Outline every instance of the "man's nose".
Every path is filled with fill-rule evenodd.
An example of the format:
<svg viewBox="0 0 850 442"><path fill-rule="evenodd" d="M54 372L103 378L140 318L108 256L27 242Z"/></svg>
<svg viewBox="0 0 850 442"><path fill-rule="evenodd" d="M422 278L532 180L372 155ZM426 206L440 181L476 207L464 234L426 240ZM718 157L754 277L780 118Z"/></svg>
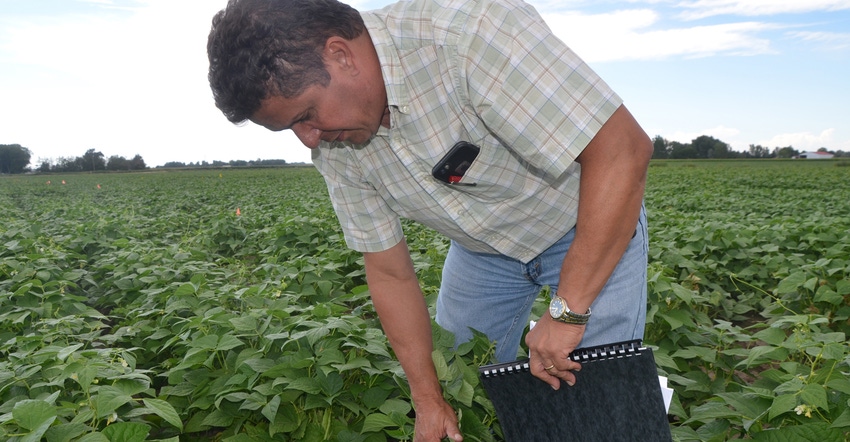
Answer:
<svg viewBox="0 0 850 442"><path fill-rule="evenodd" d="M314 149L318 147L321 140L321 130L301 125L295 125L292 129L295 134L304 145L310 149Z"/></svg>

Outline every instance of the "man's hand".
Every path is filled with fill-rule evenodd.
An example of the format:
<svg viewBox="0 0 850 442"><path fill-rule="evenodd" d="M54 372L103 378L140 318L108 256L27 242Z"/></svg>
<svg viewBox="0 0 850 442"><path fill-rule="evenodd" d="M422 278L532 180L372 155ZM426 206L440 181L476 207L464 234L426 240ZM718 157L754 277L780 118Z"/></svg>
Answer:
<svg viewBox="0 0 850 442"><path fill-rule="evenodd" d="M576 378L573 372L581 369L581 364L568 359L568 355L577 347L583 336L585 329L585 325L566 324L555 321L547 314L543 315L537 323L526 336L525 342L529 349L530 361L529 360L530 370L533 375L547 383L555 390L559 389L561 379L571 386L575 384Z"/></svg>
<svg viewBox="0 0 850 442"><path fill-rule="evenodd" d="M459 430L457 417L451 406L441 398L433 400L425 400L415 401L416 415L414 442L438 442L447 437L453 441L458 442L464 440Z"/></svg>

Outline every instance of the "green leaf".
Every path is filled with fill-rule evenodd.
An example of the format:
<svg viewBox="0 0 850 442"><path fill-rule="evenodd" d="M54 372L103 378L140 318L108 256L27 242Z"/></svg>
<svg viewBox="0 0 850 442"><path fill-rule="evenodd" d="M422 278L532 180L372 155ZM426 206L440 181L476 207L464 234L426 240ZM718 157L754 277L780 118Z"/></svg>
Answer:
<svg viewBox="0 0 850 442"><path fill-rule="evenodd" d="M779 282L776 290L778 294L793 293L797 292L798 288L802 287L806 281L807 277L805 273L800 271L793 273Z"/></svg>
<svg viewBox="0 0 850 442"><path fill-rule="evenodd" d="M470 383L465 380L461 379L460 387L455 394L454 398L461 403L469 407L472 407L472 403L475 393L475 389Z"/></svg>
<svg viewBox="0 0 850 442"><path fill-rule="evenodd" d="M826 343L834 343L847 344L846 335L842 332L831 332L829 333L819 333L813 336L816 341Z"/></svg>
<svg viewBox="0 0 850 442"><path fill-rule="evenodd" d="M792 411L797 405L797 396L794 394L784 394L775 397L769 411L768 419L771 421L782 414Z"/></svg>
<svg viewBox="0 0 850 442"><path fill-rule="evenodd" d="M449 376L449 368L447 362L445 358L440 350L433 350L432 353L432 359L436 368L437 376L439 380L447 380Z"/></svg>
<svg viewBox="0 0 850 442"><path fill-rule="evenodd" d="M219 341L216 346L215 350L220 351L224 351L232 349L244 345L242 341L231 335L227 334L220 337Z"/></svg>
<svg viewBox="0 0 850 442"><path fill-rule="evenodd" d="M227 414L220 410L214 410L202 420L202 426L223 427L227 427L231 425L233 421L233 417Z"/></svg>
<svg viewBox="0 0 850 442"><path fill-rule="evenodd" d="M724 403L717 401L710 401L696 407L691 410L691 417L684 423L687 424L693 422L706 422L717 419L734 418L738 416L738 413L732 410Z"/></svg>
<svg viewBox="0 0 850 442"><path fill-rule="evenodd" d="M805 403L828 411L829 408L826 391L823 386L816 384L807 384L800 393L801 400Z"/></svg>
<svg viewBox="0 0 850 442"><path fill-rule="evenodd" d="M102 432L111 442L144 442L147 438L151 428L148 425L134 422L117 422L106 427Z"/></svg>
<svg viewBox="0 0 850 442"><path fill-rule="evenodd" d="M32 431L42 426L45 421L53 422L57 416L56 408L43 400L23 400L15 404L12 410L12 416L20 427Z"/></svg>
<svg viewBox="0 0 850 442"><path fill-rule="evenodd" d="M826 386L835 390L842 392L842 393L850 395L850 379L844 377L832 379L826 383Z"/></svg>
<svg viewBox="0 0 850 442"><path fill-rule="evenodd" d="M199 338L193 340L188 344L190 348L197 349L210 350L214 350L218 344L220 338L216 335L206 335Z"/></svg>
<svg viewBox="0 0 850 442"><path fill-rule="evenodd" d="M169 403L163 400L150 398L152 399L143 399L143 404L154 411L154 413L170 424L182 431L183 427L183 424L175 408Z"/></svg>
<svg viewBox="0 0 850 442"><path fill-rule="evenodd" d="M847 343L837 343L836 342L825 344L820 354L823 359L827 360L840 361L844 359L848 356L847 351Z"/></svg>
<svg viewBox="0 0 850 442"><path fill-rule="evenodd" d="M815 442L840 441L844 438L841 430L829 427L829 424L819 422L807 424L787 426L777 429L773 429L760 432L754 435L753 440L759 442Z"/></svg>
<svg viewBox="0 0 850 442"><path fill-rule="evenodd" d="M331 398L332 398L339 394L344 389L344 380L337 372L333 371L330 372L324 376L320 370L318 378L319 383L324 394Z"/></svg>
<svg viewBox="0 0 850 442"><path fill-rule="evenodd" d="M683 309L681 310L668 310L663 312L659 312L659 316L667 322L672 330L676 330L686 325L690 328L696 326L691 315L687 310Z"/></svg>
<svg viewBox="0 0 850 442"><path fill-rule="evenodd" d="M248 316L241 316L236 318L231 318L229 321L233 326L236 331L241 332L257 332L258 323L256 319L252 317Z"/></svg>
<svg viewBox="0 0 850 442"><path fill-rule="evenodd" d="M747 357L736 366L741 367L749 367L779 360L784 360L788 354L788 350L782 347L764 346L758 346L751 349L750 350Z"/></svg>
<svg viewBox="0 0 850 442"><path fill-rule="evenodd" d="M276 416L269 428L269 432L272 436L278 433L288 433L293 432L298 429L301 424L301 418L294 404L287 402L281 403Z"/></svg>
<svg viewBox="0 0 850 442"><path fill-rule="evenodd" d="M761 340L770 345L775 346L780 346L785 340L787 336L784 330L775 327L771 327L760 331L754 334L753 337L757 339Z"/></svg>
<svg viewBox="0 0 850 442"><path fill-rule="evenodd" d="M850 408L846 408L841 414L840 416L833 421L832 426L834 428L846 428L850 427Z"/></svg>
<svg viewBox="0 0 850 442"><path fill-rule="evenodd" d="M362 396L362 402L368 409L376 409L382 405L387 399L391 393L390 389L378 386L367 389Z"/></svg>
<svg viewBox="0 0 850 442"><path fill-rule="evenodd" d="M189 283L183 283L175 290L174 295L176 297L181 297L195 294L196 290L195 286Z"/></svg>
<svg viewBox="0 0 850 442"><path fill-rule="evenodd" d="M79 342L79 344L75 344L64 348L60 350L57 354L57 359L64 362L67 358L77 350L85 345Z"/></svg>
<svg viewBox="0 0 850 442"><path fill-rule="evenodd" d="M693 303L693 291L688 289L677 283L671 284L672 292L680 299L689 305Z"/></svg>
<svg viewBox="0 0 850 442"><path fill-rule="evenodd" d="M82 436L77 442L111 442L109 438L102 433L98 432L92 432L94 433L89 433Z"/></svg>
<svg viewBox="0 0 850 442"><path fill-rule="evenodd" d="M818 289L814 298L814 302L823 302L837 306L841 304L844 300L844 296L830 289L826 285Z"/></svg>
<svg viewBox="0 0 850 442"><path fill-rule="evenodd" d="M316 378L299 378L289 382L288 385L289 388L305 392L309 394L318 394L321 390L321 386Z"/></svg>
<svg viewBox="0 0 850 442"><path fill-rule="evenodd" d="M280 396L274 396L262 409L261 413L268 419L270 423L274 424L278 411L281 401Z"/></svg>
<svg viewBox="0 0 850 442"><path fill-rule="evenodd" d="M836 290L841 296L850 294L850 279L842 279L836 282Z"/></svg>
<svg viewBox="0 0 850 442"><path fill-rule="evenodd" d="M97 413L96 417L101 418L106 416L116 411L120 407L125 404L132 401L132 397L121 390L110 386L102 386L97 391L97 393L94 397L94 402Z"/></svg>
<svg viewBox="0 0 850 442"><path fill-rule="evenodd" d="M365 417L362 433L373 432L379 432L388 427L395 428L396 424L390 417L382 413L373 413Z"/></svg>
<svg viewBox="0 0 850 442"><path fill-rule="evenodd" d="M722 398L745 418L752 420L756 419L766 413L771 406L771 400L752 393L728 392L730 393L719 393L717 396Z"/></svg>
<svg viewBox="0 0 850 442"><path fill-rule="evenodd" d="M91 428L81 423L68 423L66 424L60 424L51 426L47 431L44 436L47 442L68 442L74 440L79 437L88 432L91 431Z"/></svg>
<svg viewBox="0 0 850 442"><path fill-rule="evenodd" d="M682 358L690 360L691 359L698 358L699 360L711 363L715 362L716 358L716 351L711 348L692 346L687 347L687 348L674 352L671 356L675 358Z"/></svg>
<svg viewBox="0 0 850 442"><path fill-rule="evenodd" d="M411 410L411 406L409 402L399 399L389 399L383 404L379 407L380 411L388 415L394 414L407 415Z"/></svg>

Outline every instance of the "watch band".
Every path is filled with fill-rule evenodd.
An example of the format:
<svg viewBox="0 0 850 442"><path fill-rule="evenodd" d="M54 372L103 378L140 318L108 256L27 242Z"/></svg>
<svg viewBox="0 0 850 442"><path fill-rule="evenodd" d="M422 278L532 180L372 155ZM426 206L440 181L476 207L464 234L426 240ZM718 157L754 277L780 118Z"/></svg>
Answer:
<svg viewBox="0 0 850 442"><path fill-rule="evenodd" d="M569 306L564 298L557 296L553 298L552 302L558 302L562 303L564 309L559 316L552 316L557 321L569 324L583 325L588 323L592 313L589 307L587 312L583 314L577 313L569 309ZM549 314L551 315L551 309Z"/></svg>

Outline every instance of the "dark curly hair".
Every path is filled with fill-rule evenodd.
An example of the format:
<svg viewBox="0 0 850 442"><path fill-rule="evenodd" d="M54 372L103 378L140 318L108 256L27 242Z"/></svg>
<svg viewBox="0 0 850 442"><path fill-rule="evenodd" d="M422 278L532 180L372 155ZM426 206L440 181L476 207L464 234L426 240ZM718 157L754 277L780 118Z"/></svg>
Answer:
<svg viewBox="0 0 850 442"><path fill-rule="evenodd" d="M358 11L335 0L230 0L225 8L214 16L208 41L207 50L210 64L208 77L216 105L232 123L242 123L259 110L262 100L271 96L296 97L308 87L314 85L328 86L330 78L322 57L322 51L328 38L336 36L351 40L362 34L366 27Z"/></svg>

